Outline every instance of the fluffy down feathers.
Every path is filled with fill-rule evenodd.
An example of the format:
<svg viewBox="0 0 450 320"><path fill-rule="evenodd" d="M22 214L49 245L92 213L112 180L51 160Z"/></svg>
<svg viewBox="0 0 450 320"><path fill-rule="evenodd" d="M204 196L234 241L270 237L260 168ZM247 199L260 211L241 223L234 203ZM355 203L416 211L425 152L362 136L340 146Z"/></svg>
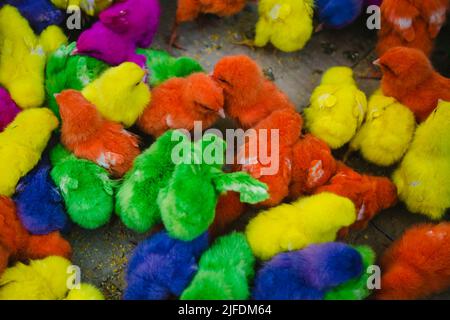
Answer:
<svg viewBox="0 0 450 320"><path fill-rule="evenodd" d="M72 263L68 260L60 257L53 256L40 260L32 260L29 265L18 263L4 272L0 279L0 300L60 300L65 298L68 290L67 285L71 274L67 272ZM80 284L80 289L73 289L70 291L82 290L78 292L72 292L66 297L70 300L76 300L84 298L91 300L94 298L102 299L102 294L90 285Z"/></svg>
<svg viewBox="0 0 450 320"><path fill-rule="evenodd" d="M248 299L250 294L249 283L253 277L255 259L245 237L242 233L234 233L220 238L201 256L198 271L188 288L183 293L180 299L189 300L241 300Z"/></svg>
<svg viewBox="0 0 450 320"><path fill-rule="evenodd" d="M326 72L322 79L321 85L316 88L313 93L310 100L310 106L304 110L306 127L312 134L326 142L333 150L341 147L353 138L364 119L367 107L367 101L364 93L358 89L353 78L353 71L347 67L333 67Z"/></svg>
<svg viewBox="0 0 450 320"><path fill-rule="evenodd" d="M71 289L64 300L105 300L105 298L99 289L98 289L94 286L90 284L84 283L79 283L79 288L75 288Z"/></svg>
<svg viewBox="0 0 450 320"><path fill-rule="evenodd" d="M116 67L111 68L106 71L96 80L84 88L82 92L85 98L95 105L98 110L106 119L117 122L121 122L125 127L129 127L133 125L137 119L142 113L150 101L150 91L147 85L143 81L145 72L135 64L127 62Z"/></svg>
<svg viewBox="0 0 450 320"><path fill-rule="evenodd" d="M179 23L183 22L192 21L196 19L200 14L214 14L222 17L234 15L242 10L246 4L247 0L203 0L196 1L186 0L178 0L178 3L176 15L176 22Z"/></svg>
<svg viewBox="0 0 450 320"><path fill-rule="evenodd" d="M134 43L139 47L146 48L150 46L158 28L161 11L159 3L159 0L127 0L117 2L107 9L100 13L99 18L102 23L108 28L117 33L122 37L128 39Z"/></svg>
<svg viewBox="0 0 450 320"><path fill-rule="evenodd" d="M87 160L77 158L65 149L60 144L51 150L51 160L53 167L51 171L51 176L53 180L58 187L64 200L66 210L72 221L84 228L89 229L95 229L104 225L110 220L114 207L114 193L115 183L110 179L106 170L92 162Z"/></svg>
<svg viewBox="0 0 450 320"><path fill-rule="evenodd" d="M140 152L138 142L138 137L124 130L123 126L117 123L103 119L95 108L95 106L85 99L80 92L73 90L66 90L57 95L56 99L59 106L62 120L61 133L61 140L64 145L78 157L90 160L105 168L112 174L117 177L121 177L132 167L134 159L138 156Z"/></svg>
<svg viewBox="0 0 450 320"><path fill-rule="evenodd" d="M415 121L413 113L406 107L393 98L384 96L380 90L373 94L369 101L368 110L365 121L356 135L350 143L350 150L359 150L364 158L368 161L380 166L390 166L401 160L409 146L415 131Z"/></svg>
<svg viewBox="0 0 450 320"><path fill-rule="evenodd" d="M108 7L112 4L114 0L50 0L54 5L61 9L67 9L71 6L75 6L82 9L85 13L91 16L95 15L102 11Z"/></svg>
<svg viewBox="0 0 450 320"><path fill-rule="evenodd" d="M363 263L362 258L358 251L346 244L335 242L311 245L302 250L278 254L264 265L258 272L255 279L255 287L253 293L253 298L257 300L314 300L323 299L326 292L334 288L360 276L363 271Z"/></svg>
<svg viewBox="0 0 450 320"><path fill-rule="evenodd" d="M430 0L426 1L416 0L384 0L381 6L381 29L379 33L379 40L377 46L377 51L380 56L390 49L397 46L415 48L422 51L429 56L433 48L434 39L438 34L446 19L446 11L449 4L449 0Z"/></svg>
<svg viewBox="0 0 450 320"><path fill-rule="evenodd" d="M159 85L171 78L178 77L186 77L194 73L204 71L201 65L195 60L189 57L181 57L175 58L171 56L167 52L153 49L139 49L135 52L142 55L145 55L147 59L147 68L150 74L148 81L149 84L154 87Z"/></svg>
<svg viewBox="0 0 450 320"><path fill-rule="evenodd" d="M8 92L3 88L0 87L0 132L2 132L10 122L12 122L16 116L20 111L20 110L12 99Z"/></svg>
<svg viewBox="0 0 450 320"><path fill-rule="evenodd" d="M16 7L19 11L22 16L27 19L30 25L34 30L35 32L39 34L50 25L58 25L63 22L64 16L63 12L54 7L49 0L5 0L6 3Z"/></svg>
<svg viewBox="0 0 450 320"><path fill-rule="evenodd" d="M178 297L189 284L194 276L197 269L197 262L200 256L208 247L208 235L204 234L190 242L186 242L170 238L165 231L160 233L153 235L138 245L129 261L127 272L127 287L124 294L124 299L129 300L156 300L167 299L173 296Z"/></svg>
<svg viewBox="0 0 450 320"><path fill-rule="evenodd" d="M146 232L160 221L160 213L158 205L156 201L158 196L159 190L166 185L172 175L175 165L172 159L172 150L180 142L172 138L173 131L168 131L153 143L151 147L145 151L135 159L132 169L124 177L123 182L118 191L116 199L116 211L125 225L129 228L137 232Z"/></svg>
<svg viewBox="0 0 450 320"><path fill-rule="evenodd" d="M357 220L351 227L361 229L366 227L369 221L382 210L392 207L397 201L397 190L394 184L388 178L365 175L360 174L339 162L336 175L331 179L327 185L318 188L315 193L327 192L334 193L340 196L346 197L353 201L357 212Z"/></svg>
<svg viewBox="0 0 450 320"><path fill-rule="evenodd" d="M46 146L52 132L58 125L58 121L49 109L32 109L23 111L17 115L17 116L0 135L0 195L4 195L11 196L15 191L16 186L20 178L24 176L37 164L42 153Z"/></svg>
<svg viewBox="0 0 450 320"><path fill-rule="evenodd" d="M441 101L436 109L423 124L418 127L414 138L410 148L406 154L398 169L394 172L393 180L398 189L399 197L406 205L411 212L423 214L433 219L441 219L450 205L450 141L446 138L450 133L450 103Z"/></svg>
<svg viewBox="0 0 450 320"><path fill-rule="evenodd" d="M0 195L0 275L7 265L9 260L15 260L38 259L52 255L56 255L66 257L70 257L71 253L71 248L69 243L62 238L58 232L54 232L47 235L30 235L23 227L17 215L14 202L9 198Z"/></svg>
<svg viewBox="0 0 450 320"><path fill-rule="evenodd" d="M317 10L320 23L329 28L334 28L338 29L343 28L351 24L358 18L362 11L364 3L364 0L315 0L314 3L316 10Z"/></svg>
<svg viewBox="0 0 450 320"><path fill-rule="evenodd" d="M21 109L38 107L42 105L45 97L44 88L44 72L46 57L56 44L49 40L52 38L59 39L57 42L66 42L66 39L59 28L55 26L51 26L46 29L39 38L34 34L26 19L21 16L17 9L8 5L4 5L0 10L0 84L4 86L10 93L13 99Z"/></svg>
<svg viewBox="0 0 450 320"><path fill-rule="evenodd" d="M194 121L201 121L202 127L206 129L215 123L219 116L224 114L223 108L224 100L222 89L207 75L203 73L196 73L184 78L172 78L157 87L153 90L152 100L139 119L138 124L139 128L146 133L156 137L171 129L185 129L189 131L194 130Z"/></svg>
<svg viewBox="0 0 450 320"><path fill-rule="evenodd" d="M383 272L381 280L381 289L375 298L382 299L390 299L401 300L425 298L433 294L439 293L450 287L450 223L446 222L437 225L427 224L420 225L413 227L405 232L401 238L395 242L385 253L382 258L381 264Z"/></svg>
<svg viewBox="0 0 450 320"><path fill-rule="evenodd" d="M32 234L47 234L53 231L63 231L68 225L68 219L64 209L62 198L51 179L50 174L51 168L47 159L43 159L37 167L21 180L16 189L16 193L14 197L17 207L17 213L25 229Z"/></svg>
<svg viewBox="0 0 450 320"><path fill-rule="evenodd" d="M269 41L277 48L285 52L290 52L299 50L303 48L312 35L313 29L314 0L263 0L258 3L259 19L256 28L255 46L264 47Z"/></svg>
<svg viewBox="0 0 450 320"><path fill-rule="evenodd" d="M338 232L341 228L349 226L355 222L356 218L355 206L349 199L327 192L316 195L303 198L291 204L284 204L261 213L250 221L246 230L246 235L255 256L261 259L266 260L281 252L296 250L301 249L311 244L334 241Z"/></svg>
<svg viewBox="0 0 450 320"><path fill-rule="evenodd" d="M59 109L55 99L54 95L66 89L70 89L81 90L96 79L104 71L108 68L108 65L101 61L88 56L76 55L72 55L72 53L75 49L77 43L73 42L71 44L62 46L49 57L46 68L46 74L45 83L49 108L59 117Z"/></svg>
<svg viewBox="0 0 450 320"><path fill-rule="evenodd" d="M409 108L415 115L417 120L420 122L424 121L433 111L437 106L439 99L450 101L450 79L444 77L435 71L427 57L420 50L401 47L397 47L389 50L378 60L375 63L379 65L383 73L382 84L382 90L384 95L393 97L398 101Z"/></svg>

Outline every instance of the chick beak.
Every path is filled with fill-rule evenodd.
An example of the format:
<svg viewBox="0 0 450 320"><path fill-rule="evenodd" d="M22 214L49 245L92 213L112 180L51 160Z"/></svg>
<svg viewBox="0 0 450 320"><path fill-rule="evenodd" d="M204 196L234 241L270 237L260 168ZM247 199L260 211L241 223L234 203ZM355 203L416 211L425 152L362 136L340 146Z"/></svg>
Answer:
<svg viewBox="0 0 450 320"><path fill-rule="evenodd" d="M373 65L380 67L381 67L381 64L380 59L376 59L378 60L373 61Z"/></svg>
<svg viewBox="0 0 450 320"><path fill-rule="evenodd" d="M225 119L226 117L225 113L223 108L219 110L218 113L221 118Z"/></svg>
<svg viewBox="0 0 450 320"><path fill-rule="evenodd" d="M56 100L60 94L61 93L56 93L53 95Z"/></svg>
<svg viewBox="0 0 450 320"><path fill-rule="evenodd" d="M77 48L76 48L69 54L72 56L77 55L79 52Z"/></svg>
<svg viewBox="0 0 450 320"><path fill-rule="evenodd" d="M322 23L320 24L315 28L314 32L317 33L323 30L324 28L324 24Z"/></svg>

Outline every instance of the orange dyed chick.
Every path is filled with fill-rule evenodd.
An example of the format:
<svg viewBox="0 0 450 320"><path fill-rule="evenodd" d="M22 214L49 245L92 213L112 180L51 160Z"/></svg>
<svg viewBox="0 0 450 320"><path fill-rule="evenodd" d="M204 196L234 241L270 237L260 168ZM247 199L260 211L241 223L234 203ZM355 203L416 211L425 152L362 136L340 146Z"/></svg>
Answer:
<svg viewBox="0 0 450 320"><path fill-rule="evenodd" d="M220 116L225 117L223 108L224 100L222 88L217 85L212 78L203 73L195 73L186 78L173 78L156 87L152 92L152 99L150 103L138 120L138 126L142 131L155 137L158 137L170 129L186 129L190 131L194 128L194 121L201 121L204 129L208 128L214 124Z"/></svg>
<svg viewBox="0 0 450 320"><path fill-rule="evenodd" d="M401 103L408 107L415 115L417 120L420 122L424 121L434 110L437 106L439 100L450 101L450 79L446 78L442 76L434 70L430 62L423 52L416 49L401 47L397 47L388 50L381 58L373 63L380 66L383 74L382 81L382 90L385 96L393 97Z"/></svg>
<svg viewBox="0 0 450 320"><path fill-rule="evenodd" d="M338 161L338 166L337 173L331 179L328 184L317 188L314 193L330 192L348 198L353 202L358 213L356 222L349 228L360 229L364 229L372 218L382 210L389 208L396 204L397 200L397 190L395 185L387 178L360 174Z"/></svg>
<svg viewBox="0 0 450 320"><path fill-rule="evenodd" d="M107 169L110 173L116 177L121 177L131 168L134 160L140 153L137 136L130 133L120 124L104 119L96 109L95 106L85 99L81 93L75 90L65 90L56 96L56 100L59 106L62 121L61 132L61 140L68 150L72 152L78 157L90 160Z"/></svg>
<svg viewBox="0 0 450 320"><path fill-rule="evenodd" d="M72 251L70 244L66 240L62 238L59 232L53 232L47 235L30 235L22 225L17 215L15 203L12 199L4 196L0 196L0 275L10 262L19 260L36 259L40 259L54 255L70 258Z"/></svg>
<svg viewBox="0 0 450 320"><path fill-rule="evenodd" d="M384 0L381 6L381 28L379 34L379 40L377 46L377 50L379 57L391 48L399 46L415 48L420 50L429 56L433 48L434 40L438 34L446 19L446 12L450 0Z"/></svg>
<svg viewBox="0 0 450 320"><path fill-rule="evenodd" d="M413 227L405 232L402 237L393 243L384 254L381 260L382 275L381 282L381 289L376 296L377 299L386 300L409 300L425 298L433 294L440 293L450 287L450 222L444 222L436 225L430 224L424 224Z"/></svg>

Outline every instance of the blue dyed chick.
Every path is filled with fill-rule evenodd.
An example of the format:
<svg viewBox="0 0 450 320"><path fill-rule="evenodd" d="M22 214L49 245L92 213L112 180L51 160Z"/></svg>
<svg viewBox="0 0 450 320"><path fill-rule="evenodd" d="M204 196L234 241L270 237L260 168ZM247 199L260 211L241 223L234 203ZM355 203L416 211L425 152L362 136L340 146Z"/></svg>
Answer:
<svg viewBox="0 0 450 320"><path fill-rule="evenodd" d="M340 29L345 27L349 25L355 21L360 15L364 4L364 0L315 0L315 6L319 19L320 23L319 30L323 27L327 28Z"/></svg>

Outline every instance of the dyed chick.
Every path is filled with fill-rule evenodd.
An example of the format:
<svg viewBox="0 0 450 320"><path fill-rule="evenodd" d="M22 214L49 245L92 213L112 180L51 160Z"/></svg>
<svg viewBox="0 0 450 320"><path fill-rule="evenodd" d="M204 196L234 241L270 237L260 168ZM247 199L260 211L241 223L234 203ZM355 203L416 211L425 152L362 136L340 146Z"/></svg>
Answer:
<svg viewBox="0 0 450 320"><path fill-rule="evenodd" d="M168 130L173 129L185 129L189 131L194 130L194 121L201 121L203 128L207 128L213 125L220 116L224 116L223 106L224 102L223 91L209 76L203 73L196 73L184 78L172 78L155 88L152 93L152 99L150 103L138 120L138 126L142 131L155 137L158 137Z"/></svg>
<svg viewBox="0 0 450 320"><path fill-rule="evenodd" d="M136 53L146 56L147 62L146 66L149 71L148 84L155 87L172 78L183 78L197 72L202 72L204 71L201 65L195 60L189 57L181 57L175 58L165 51L152 49L138 49Z"/></svg>
<svg viewBox="0 0 450 320"><path fill-rule="evenodd" d="M22 179L16 189L16 193L13 199L16 203L17 207L17 213L25 229L32 234L47 234L54 231L65 231L68 226L68 218L65 212L61 195L51 179L50 174L51 167L48 159L44 158L38 165L38 166Z"/></svg>
<svg viewBox="0 0 450 320"><path fill-rule="evenodd" d="M70 258L72 251L70 244L60 236L59 232L55 232L45 235L31 235L26 231L17 215L16 208L14 201L7 197L0 196L0 276L7 266L9 262L20 260L35 259L40 259L52 255L56 255Z"/></svg>
<svg viewBox="0 0 450 320"><path fill-rule="evenodd" d="M306 127L312 134L326 142L333 149L338 149L344 145L352 139L361 125L364 119L367 107L367 101L364 93L358 89L353 78L353 70L347 67L334 67L326 71L323 76L321 83L313 92L310 100L310 106L304 110L305 121Z"/></svg>
<svg viewBox="0 0 450 320"><path fill-rule="evenodd" d="M63 198L67 212L71 220L83 228L88 229L96 229L108 223L112 215L114 208L114 191L117 184L109 178L108 173L105 169L88 160L79 159L72 154L61 145L59 144L51 150L50 156L52 164L51 177L59 189Z"/></svg>
<svg viewBox="0 0 450 320"><path fill-rule="evenodd" d="M241 202L255 204L265 200L269 197L266 185L243 172L224 173L221 169L225 161L226 142L212 134L205 134L202 139L186 147L187 151L193 149L190 157L177 164L169 181L159 192L157 201L160 208L162 220L170 236L185 241L190 241L206 231L214 221L215 211L219 196L229 191L239 192ZM202 159L201 163L197 165L196 159Z"/></svg>
<svg viewBox="0 0 450 320"><path fill-rule="evenodd" d="M109 120L122 123L126 127L131 127L142 113L149 103L151 95L148 87L143 80L145 72L135 64L127 62L106 71L97 79L85 87L82 91L83 96L93 104L94 104L103 117Z"/></svg>
<svg viewBox="0 0 450 320"><path fill-rule="evenodd" d="M413 137L416 125L414 115L409 109L391 97L387 97L382 94L381 90L377 90L370 98L365 121L356 135L350 143L350 151L354 151L359 150L364 159L379 166L390 166L400 161L407 150Z"/></svg>
<svg viewBox="0 0 450 320"><path fill-rule="evenodd" d="M450 103L441 101L438 106L425 122L422 123L417 129L410 148L403 159L400 165L393 175L393 180L398 189L399 199L405 203L409 211L413 213L423 214L432 219L442 219L447 209L450 208L450 185L449 181L450 169L450 143L446 138L450 131Z"/></svg>
<svg viewBox="0 0 450 320"><path fill-rule="evenodd" d="M313 24L314 4L314 0L263 0L258 3L259 19L256 26L256 34L254 44L259 47L264 47L270 42L278 49L285 52L291 52L301 50L309 40L313 32Z"/></svg>
<svg viewBox="0 0 450 320"><path fill-rule="evenodd" d="M201 255L208 247L208 236L206 233L195 239L189 242L182 241L173 239L168 236L166 232L162 231L146 239L138 245L129 261L126 276L127 285L124 295L124 300L161 300L180 296L190 283L195 274L198 267L197 263Z"/></svg>
<svg viewBox="0 0 450 320"><path fill-rule="evenodd" d="M378 40L377 49L378 56L381 56L390 49L396 47L404 47L415 48L422 51L425 55L429 56L432 51L434 43L433 43L446 19L446 12L449 4L449 0L431 0L427 1L415 0L384 0L381 6L381 27Z"/></svg>
<svg viewBox="0 0 450 320"><path fill-rule="evenodd" d="M161 216L157 202L159 190L167 184L175 168L175 164L172 160L172 150L180 143L179 140L172 138L173 131L168 131L159 138L146 150L135 159L132 169L124 176L123 181L118 190L116 198L116 212L124 224L129 228L137 232L143 233L151 229L156 223L160 222ZM185 135L179 135L181 139Z"/></svg>
<svg viewBox="0 0 450 320"><path fill-rule="evenodd" d="M249 282L253 279L254 271L255 258L252 253L244 234L235 232L217 239L214 243L200 258L198 270L191 283L183 292L181 296L181 300L240 300L249 299L250 293Z"/></svg>
<svg viewBox="0 0 450 320"><path fill-rule="evenodd" d="M58 121L51 111L47 109L35 109L25 110L19 113L13 121L8 125L4 131L0 133L0 195L10 196L14 194L16 186L20 179L33 169L38 162L50 138L52 131L58 127Z"/></svg>
<svg viewBox="0 0 450 320"><path fill-rule="evenodd" d="M241 11L245 6L247 0L198 0L194 1L188 0L178 0L175 22L172 31L170 42L171 45L175 45L177 38L177 29L179 24L196 20L201 14L213 14L222 17L226 17L234 15Z"/></svg>
<svg viewBox="0 0 450 320"><path fill-rule="evenodd" d="M393 97L401 103L409 108L415 115L416 119L420 122L424 121L433 111L436 107L439 99L450 101L450 79L444 77L435 71L427 57L420 50L401 47L397 47L387 51L380 59L373 63L379 65L383 73L382 84L382 90L384 95Z"/></svg>
<svg viewBox="0 0 450 320"><path fill-rule="evenodd" d="M48 0L5 0L5 4L6 3L17 8L22 16L27 19L30 25L35 32L39 34L45 29L51 25L58 25L62 23L64 19L64 15L62 11L58 9Z"/></svg>
<svg viewBox="0 0 450 320"><path fill-rule="evenodd" d="M70 7L74 8L76 7L80 8L87 14L91 16L96 15L113 4L114 0L50 0L54 5L61 9L67 10Z"/></svg>
<svg viewBox="0 0 450 320"><path fill-rule="evenodd" d="M377 214L383 210L391 207L397 203L397 191L396 187L388 178L365 175L360 174L346 166L342 163L338 163L338 167L336 175L332 177L328 184L318 188L315 193L327 192L336 194L340 196L346 197L353 201L357 212L357 219L351 228L360 229L367 227L368 222Z"/></svg>
<svg viewBox="0 0 450 320"><path fill-rule="evenodd" d="M82 283L69 290L68 286L70 279L73 275L69 272L72 265L70 261L61 257L52 256L39 260L33 260L27 265L23 264L19 262L14 266L7 269L0 278L0 300L61 300L65 298L68 300L104 300L102 293L97 289L90 285Z"/></svg>
<svg viewBox="0 0 450 320"><path fill-rule="evenodd" d="M363 263L362 258L358 251L346 244L337 242L326 243L311 245L301 250L283 253L277 255L265 264L258 272L255 278L255 283L252 297L256 300L320 300L324 299L326 292L334 288L360 276L363 272Z"/></svg>
<svg viewBox="0 0 450 320"><path fill-rule="evenodd" d="M363 300L371 294L371 290L368 286L371 274L370 273L370 268L375 264L376 256L374 250L367 246L355 246L354 249L356 249L361 256L362 260L363 266L362 272L360 276L352 279L332 289L325 294L324 299L327 300Z"/></svg>
<svg viewBox="0 0 450 320"><path fill-rule="evenodd" d="M62 122L61 129L61 140L65 147L75 154L78 157L90 160L107 169L114 177L121 177L132 167L134 159L139 155L139 140L137 136L125 130L122 125L102 118L93 104L86 100L80 92L71 89L62 91L56 98L60 110Z"/></svg>
<svg viewBox="0 0 450 320"><path fill-rule="evenodd" d="M119 65L125 62L132 62L143 68L145 67L146 61L145 56L140 55L135 52L137 48L135 43L130 39L124 37L120 34L113 31L104 25L101 21L97 21L92 27L84 31L79 37L77 41L77 47L73 54L87 55L103 61L111 65Z"/></svg>
<svg viewBox="0 0 450 320"><path fill-rule="evenodd" d="M0 87L0 132L1 132L6 128L9 123L11 123L20 111L20 110L12 99L10 95L6 89Z"/></svg>
<svg viewBox="0 0 450 320"><path fill-rule="evenodd" d="M99 18L102 23L108 28L133 42L139 47L146 48L150 46L158 28L161 11L159 3L159 0L123 0L115 3L110 7L100 13Z"/></svg>
<svg viewBox="0 0 450 320"><path fill-rule="evenodd" d="M246 229L246 235L253 252L255 256L263 260L268 260L278 253L301 249L311 244L333 241L335 240L338 232L341 228L352 225L356 219L356 213L354 204L348 199L334 194L326 192L300 199L290 204L283 204L265 211L261 213L251 220Z"/></svg>
<svg viewBox="0 0 450 320"><path fill-rule="evenodd" d="M351 24L361 15L364 4L364 0L315 0L314 2L315 8L317 12L320 24L318 28L320 30L322 27L336 29L341 29Z"/></svg>
<svg viewBox="0 0 450 320"><path fill-rule="evenodd" d="M106 63L88 56L76 55L72 55L72 53L75 49L77 43L73 42L67 45L63 45L50 56L46 65L45 84L47 96L48 106L55 114L59 119L59 109L55 99L55 95L66 89L70 89L81 90L100 76L108 67Z"/></svg>
<svg viewBox="0 0 450 320"><path fill-rule="evenodd" d="M25 109L38 107L42 105L45 99L44 84L44 71L46 60L46 55L50 53L67 40L61 29L55 26L51 26L44 30L39 37L36 36L25 18L22 17L17 9L9 5L5 5L0 10L0 84L8 90L12 98L20 108Z"/></svg>
<svg viewBox="0 0 450 320"><path fill-rule="evenodd" d="M381 280L381 289L376 296L377 299L395 300L412 300L424 298L444 291L450 287L450 223L446 222L438 224L424 224L418 225L409 229L387 249L381 260L381 265L383 272Z"/></svg>

